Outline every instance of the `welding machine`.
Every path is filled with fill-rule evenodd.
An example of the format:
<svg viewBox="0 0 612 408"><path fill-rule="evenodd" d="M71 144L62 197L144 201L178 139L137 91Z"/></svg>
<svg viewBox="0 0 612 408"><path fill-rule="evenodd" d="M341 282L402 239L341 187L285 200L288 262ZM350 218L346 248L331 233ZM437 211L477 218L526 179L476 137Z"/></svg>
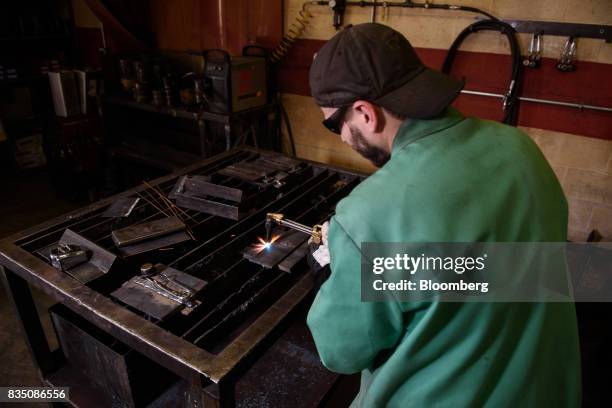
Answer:
<svg viewBox="0 0 612 408"><path fill-rule="evenodd" d="M258 56L246 56L232 57L224 50L213 49L204 51L203 55L205 60L204 74L205 80L205 92L208 108L211 112L222 113L231 113L238 112L263 105L267 102L266 58Z"/></svg>

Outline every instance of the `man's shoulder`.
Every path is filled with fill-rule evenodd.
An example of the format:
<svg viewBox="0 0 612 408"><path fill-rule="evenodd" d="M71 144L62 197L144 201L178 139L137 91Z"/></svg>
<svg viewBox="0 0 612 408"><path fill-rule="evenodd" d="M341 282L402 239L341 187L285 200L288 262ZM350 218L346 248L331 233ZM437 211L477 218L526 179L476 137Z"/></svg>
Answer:
<svg viewBox="0 0 612 408"><path fill-rule="evenodd" d="M370 211L378 211L386 207L397 205L393 200L394 193L397 192L397 182L390 169L383 167L371 175L354 188L349 195L339 202L336 209L336 213L342 214L343 212L360 213L366 213Z"/></svg>

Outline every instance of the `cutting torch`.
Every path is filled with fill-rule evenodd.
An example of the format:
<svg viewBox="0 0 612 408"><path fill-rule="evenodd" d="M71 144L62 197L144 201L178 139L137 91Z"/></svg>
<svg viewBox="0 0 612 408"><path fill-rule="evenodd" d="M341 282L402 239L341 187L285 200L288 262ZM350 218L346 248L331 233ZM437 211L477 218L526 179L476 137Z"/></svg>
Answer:
<svg viewBox="0 0 612 408"><path fill-rule="evenodd" d="M271 241L274 225L277 225L305 233L311 236L313 243L318 244L322 243L322 226L317 224L311 227L286 218L285 218L284 214L276 213L268 213L266 217L265 227L266 231L266 243Z"/></svg>

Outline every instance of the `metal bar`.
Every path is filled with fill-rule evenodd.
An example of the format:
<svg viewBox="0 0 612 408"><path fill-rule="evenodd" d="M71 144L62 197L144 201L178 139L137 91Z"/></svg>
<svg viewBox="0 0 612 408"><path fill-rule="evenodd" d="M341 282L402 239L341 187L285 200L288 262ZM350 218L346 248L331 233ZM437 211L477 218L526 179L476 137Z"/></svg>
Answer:
<svg viewBox="0 0 612 408"><path fill-rule="evenodd" d="M218 216L234 220L238 220L240 217L240 210L238 206L225 204L204 199L187 195L179 194L176 198L177 205L183 207Z"/></svg>
<svg viewBox="0 0 612 408"><path fill-rule="evenodd" d="M184 230L186 226L177 216L173 216L149 222L129 226L112 232L112 236L113 240L118 247L135 244L143 241L159 237Z"/></svg>
<svg viewBox="0 0 612 408"><path fill-rule="evenodd" d="M612 112L612 107L606 107L594 105L575 103L535 98L527 97L519 97L518 99L522 101L538 103L560 106L575 108L582 110L588 109L589 110L595 110L608 112ZM465 94L481 96L492 97L502 99L506 96L500 94L468 90L462 90L461 93Z"/></svg>
<svg viewBox="0 0 612 408"><path fill-rule="evenodd" d="M185 184L185 189L184 193L191 195L202 196L209 196L238 202L242 201L243 194L243 190L212 183L207 181L195 180L193 178L189 178Z"/></svg>
<svg viewBox="0 0 612 408"><path fill-rule="evenodd" d="M186 231L180 231L178 232L169 234L165 236L130 245L123 246L117 249L122 257L128 257L151 251L157 249L170 247L177 244L190 240L191 238Z"/></svg>
<svg viewBox="0 0 612 408"><path fill-rule="evenodd" d="M309 242L305 241L277 265L280 270L290 273L293 267L305 257L308 253L308 243Z"/></svg>
<svg viewBox="0 0 612 408"><path fill-rule="evenodd" d="M537 21L527 20L518 20L504 19L502 21L512 26L517 32L521 33L544 34L542 35L569 37L601 39L607 42L612 41L612 26L607 25L585 24L566 22ZM481 17L476 17L477 20L481 20Z"/></svg>

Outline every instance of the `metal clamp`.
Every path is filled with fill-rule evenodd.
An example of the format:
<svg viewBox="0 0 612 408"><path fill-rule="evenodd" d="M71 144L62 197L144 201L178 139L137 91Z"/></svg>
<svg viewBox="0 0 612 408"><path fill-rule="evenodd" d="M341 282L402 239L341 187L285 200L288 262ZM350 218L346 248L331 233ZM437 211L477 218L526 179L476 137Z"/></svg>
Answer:
<svg viewBox="0 0 612 408"><path fill-rule="evenodd" d="M513 90L514 90L515 82L513 79L510 83L509 89L508 89L507 93L503 96L502 103L503 110L506 111L514 101Z"/></svg>
<svg viewBox="0 0 612 408"><path fill-rule="evenodd" d="M577 46L575 37L569 37L565 44L564 48L557 64L556 67L559 71L568 72L575 71L576 67L574 63L576 56L576 50Z"/></svg>
<svg viewBox="0 0 612 408"><path fill-rule="evenodd" d="M540 68L541 64L542 51L541 42L542 33L535 33L532 37L529 47L529 56L523 61L523 65L529 68Z"/></svg>

